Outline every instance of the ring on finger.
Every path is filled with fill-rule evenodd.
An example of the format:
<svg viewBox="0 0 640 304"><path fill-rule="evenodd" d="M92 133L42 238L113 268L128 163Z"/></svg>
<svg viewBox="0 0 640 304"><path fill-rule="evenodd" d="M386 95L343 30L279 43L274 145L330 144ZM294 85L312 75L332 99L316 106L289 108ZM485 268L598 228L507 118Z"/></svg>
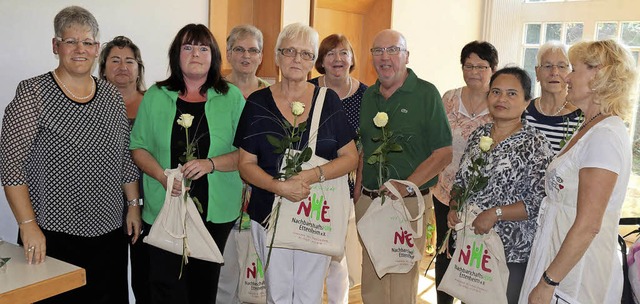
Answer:
<svg viewBox="0 0 640 304"><path fill-rule="evenodd" d="M28 252L30 252L34 251L35 247L36 246L29 246L28 248Z"/></svg>

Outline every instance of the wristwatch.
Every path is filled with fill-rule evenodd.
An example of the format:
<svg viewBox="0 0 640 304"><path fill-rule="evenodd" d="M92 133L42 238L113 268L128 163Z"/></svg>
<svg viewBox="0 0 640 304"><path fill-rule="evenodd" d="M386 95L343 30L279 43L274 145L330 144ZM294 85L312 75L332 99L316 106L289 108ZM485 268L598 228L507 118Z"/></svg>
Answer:
<svg viewBox="0 0 640 304"><path fill-rule="evenodd" d="M498 206L495 210L495 213L499 221L500 219L501 221L502 214L503 216L502 209L499 207Z"/></svg>
<svg viewBox="0 0 640 304"><path fill-rule="evenodd" d="M412 187L408 186L406 188L407 193L408 191L408 196L414 195L415 193L414 189Z"/></svg>

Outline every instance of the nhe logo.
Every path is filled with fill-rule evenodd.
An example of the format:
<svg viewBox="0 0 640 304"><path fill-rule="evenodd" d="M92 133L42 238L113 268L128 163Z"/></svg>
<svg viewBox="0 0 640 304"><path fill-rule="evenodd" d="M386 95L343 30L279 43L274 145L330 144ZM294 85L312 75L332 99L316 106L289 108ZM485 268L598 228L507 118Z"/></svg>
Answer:
<svg viewBox="0 0 640 304"><path fill-rule="evenodd" d="M394 245L399 243L400 241L400 244L404 244L406 243L410 248L414 247L413 238L412 239L412 234L405 230L401 227L399 232L395 232L394 239Z"/></svg>
<svg viewBox="0 0 640 304"><path fill-rule="evenodd" d="M490 273L493 271L486 266L491 258L488 254L488 250L484 249L484 242L478 248L474 240L473 245L473 250L471 250L471 246L469 245L466 246L466 250L462 249L459 256L458 261L459 262L462 260L464 264L479 269L481 268L484 272Z"/></svg>
<svg viewBox="0 0 640 304"><path fill-rule="evenodd" d="M324 198L324 194L319 196L314 193L313 195L308 197L305 203L305 200L301 201L297 213L298 216L303 212L305 216L311 219L315 215L315 220L325 222L330 222L330 219L328 217L328 211L330 207L327 202Z"/></svg>
<svg viewBox="0 0 640 304"><path fill-rule="evenodd" d="M251 264L252 266L251 267L247 267L246 272L246 277L247 279L251 278L255 279L258 274L261 280L262 279L264 278L263 266L259 258L256 257L256 262L252 262Z"/></svg>

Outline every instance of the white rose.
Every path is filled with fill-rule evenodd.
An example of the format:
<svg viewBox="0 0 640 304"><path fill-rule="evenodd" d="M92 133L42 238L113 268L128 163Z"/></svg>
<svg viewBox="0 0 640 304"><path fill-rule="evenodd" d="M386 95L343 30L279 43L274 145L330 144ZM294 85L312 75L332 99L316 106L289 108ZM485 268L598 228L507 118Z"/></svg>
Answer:
<svg viewBox="0 0 640 304"><path fill-rule="evenodd" d="M194 117L193 115L189 114L181 114L178 119L177 122L179 125L185 128L189 128L192 124Z"/></svg>
<svg viewBox="0 0 640 304"><path fill-rule="evenodd" d="M493 139L491 137L485 136L481 136L480 138L479 145L480 149L484 152L487 152L491 147L493 143Z"/></svg>
<svg viewBox="0 0 640 304"><path fill-rule="evenodd" d="M292 114L295 116L299 116L303 114L305 109L305 104L301 102L296 101L291 104L292 112Z"/></svg>
<svg viewBox="0 0 640 304"><path fill-rule="evenodd" d="M373 119L374 123L376 126L381 128L386 126L388 122L388 117L387 113L383 112L378 112L374 118Z"/></svg>

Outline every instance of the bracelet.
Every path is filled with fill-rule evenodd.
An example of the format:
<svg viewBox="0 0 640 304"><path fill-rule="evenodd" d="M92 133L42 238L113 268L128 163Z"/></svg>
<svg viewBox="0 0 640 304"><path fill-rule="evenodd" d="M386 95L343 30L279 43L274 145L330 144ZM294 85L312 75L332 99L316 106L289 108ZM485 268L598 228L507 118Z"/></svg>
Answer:
<svg viewBox="0 0 640 304"><path fill-rule="evenodd" d="M135 199L129 200L127 202L127 206L142 206L142 203L140 199L136 198Z"/></svg>
<svg viewBox="0 0 640 304"><path fill-rule="evenodd" d="M542 276L542 277L546 284L550 285L551 286L558 286L559 284L559 282L554 281L548 276L546 271L545 271Z"/></svg>
<svg viewBox="0 0 640 304"><path fill-rule="evenodd" d="M207 158L207 160L211 163L212 167L211 171L208 173L210 174L214 172L215 170L215 165L212 159L211 158Z"/></svg>
<svg viewBox="0 0 640 304"><path fill-rule="evenodd" d="M28 219L23 221L18 222L18 224L19 226L25 224L32 222L36 220L36 218L30 218L32 219Z"/></svg>
<svg viewBox="0 0 640 304"><path fill-rule="evenodd" d="M325 181L325 178L323 168L322 170L321 166L317 166L317 169L318 167L320 173L319 182L321 183Z"/></svg>

